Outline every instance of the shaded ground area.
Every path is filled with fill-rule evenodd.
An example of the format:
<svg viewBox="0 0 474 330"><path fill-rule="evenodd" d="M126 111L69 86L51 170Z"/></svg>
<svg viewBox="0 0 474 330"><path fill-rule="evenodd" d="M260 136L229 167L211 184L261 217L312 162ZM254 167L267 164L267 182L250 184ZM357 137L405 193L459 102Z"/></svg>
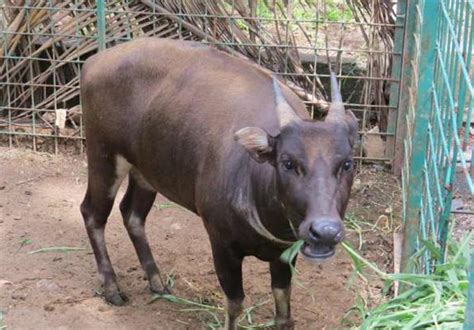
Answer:
<svg viewBox="0 0 474 330"><path fill-rule="evenodd" d="M451 209L454 213L452 216L452 221L454 221L453 231L453 235L455 239L459 240L466 235L474 230L474 195L471 195L470 192L465 175L458 166L455 176L455 180L453 196L453 201ZM474 239L470 244L474 247Z"/></svg>
<svg viewBox="0 0 474 330"><path fill-rule="evenodd" d="M55 156L14 149L0 148L0 310L6 328L117 329L139 328L144 329L186 329L203 328L214 319L206 312L185 312L180 310L186 307L162 299L150 304L151 297L131 243L124 228L116 202L106 233L109 250L122 289L131 299L126 307L116 307L106 304L98 294L100 289L93 257L79 211L79 206L86 188L86 162L83 156ZM177 296L221 307L221 293L214 270L208 240L200 219L191 213L166 201L163 197L159 197L148 218L147 233L160 269L174 281L173 293ZM292 308L298 328L325 329L341 328L341 319L355 302L356 292L350 285L352 272L351 260L339 248L336 257L319 265L298 262L299 280L305 287L294 286ZM362 254L385 269L391 268L392 231L395 225L392 215L398 203L392 191L397 191L396 181L384 173L372 168L363 170L356 180L354 199L350 210L349 241L357 247L362 234ZM247 295L246 306L268 301L252 311L253 324L269 321L273 313L267 264L250 257L244 264L244 283ZM374 300L380 298L381 284L374 281L358 292L364 299ZM28 253L45 247L76 247L82 250L67 253L59 252ZM218 317L223 318L222 312L217 312ZM123 186L118 197L124 194Z"/></svg>

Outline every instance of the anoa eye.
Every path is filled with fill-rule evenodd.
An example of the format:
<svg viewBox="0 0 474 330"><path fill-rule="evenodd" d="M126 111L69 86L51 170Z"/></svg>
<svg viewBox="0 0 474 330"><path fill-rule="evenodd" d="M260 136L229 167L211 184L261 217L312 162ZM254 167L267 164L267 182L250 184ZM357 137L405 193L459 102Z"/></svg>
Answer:
<svg viewBox="0 0 474 330"><path fill-rule="evenodd" d="M282 162L282 165L285 170L289 171L294 169L294 165L292 161L290 160L286 160Z"/></svg>
<svg viewBox="0 0 474 330"><path fill-rule="evenodd" d="M353 164L353 161L352 160L348 160L344 162L343 166L343 170L347 171L351 169Z"/></svg>

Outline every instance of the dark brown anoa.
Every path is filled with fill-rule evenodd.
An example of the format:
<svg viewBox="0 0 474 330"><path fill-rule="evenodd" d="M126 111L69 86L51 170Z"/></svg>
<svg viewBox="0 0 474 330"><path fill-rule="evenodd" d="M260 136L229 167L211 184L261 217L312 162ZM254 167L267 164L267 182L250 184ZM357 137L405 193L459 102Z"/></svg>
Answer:
<svg viewBox="0 0 474 330"><path fill-rule="evenodd" d="M171 200L194 212L202 218L210 238L217 275L226 297L226 328L234 329L243 299L241 263L245 256L252 255L269 262L275 300L277 329L290 328L294 325L290 315L290 267L278 260L281 252L297 239L305 239L301 252L307 259L322 259L333 255L335 245L344 238L342 219L348 202L353 175L351 150L357 127L353 114L344 110L335 77L332 77L333 102L325 122L314 122L309 119L303 103L285 86L257 66L198 43L145 38L115 46L90 58L84 66L81 78L81 95L85 121L89 170L88 188L81 210L103 283L105 299L116 305L123 305L125 297L119 290L104 240L104 230L118 187L125 176L129 173L129 186L120 206L127 230L154 292L165 291L145 235L144 222L158 191Z"/></svg>

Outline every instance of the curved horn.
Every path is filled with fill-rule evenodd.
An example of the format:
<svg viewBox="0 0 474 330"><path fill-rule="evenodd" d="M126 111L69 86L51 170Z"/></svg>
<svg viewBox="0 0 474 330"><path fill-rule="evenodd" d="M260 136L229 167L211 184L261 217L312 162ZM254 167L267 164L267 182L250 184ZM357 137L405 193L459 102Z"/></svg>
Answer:
<svg viewBox="0 0 474 330"><path fill-rule="evenodd" d="M280 127L285 126L293 122L298 122L302 120L294 111L285 99L280 88L278 84L278 81L273 74L272 78L273 82L273 90L275 94L276 111Z"/></svg>
<svg viewBox="0 0 474 330"><path fill-rule="evenodd" d="M340 91L337 80L336 75L331 71L330 75L331 97L331 103L325 120L329 121L342 122L345 118L345 109L342 100L341 92Z"/></svg>

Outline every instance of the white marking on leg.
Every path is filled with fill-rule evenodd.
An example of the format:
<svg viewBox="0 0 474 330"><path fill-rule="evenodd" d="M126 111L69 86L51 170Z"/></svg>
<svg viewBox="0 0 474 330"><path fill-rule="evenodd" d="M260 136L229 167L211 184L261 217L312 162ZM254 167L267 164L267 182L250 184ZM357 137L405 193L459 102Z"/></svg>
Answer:
<svg viewBox="0 0 474 330"><path fill-rule="evenodd" d="M102 247L105 246L104 231L104 229L102 228L96 228L98 229L94 229L93 232L94 239L98 246Z"/></svg>
<svg viewBox="0 0 474 330"><path fill-rule="evenodd" d="M242 300L238 299L239 300L231 300L225 296L225 324L224 329L229 330L236 330L237 328L237 319L240 314L242 311Z"/></svg>
<svg viewBox="0 0 474 330"><path fill-rule="evenodd" d="M133 212L132 212L128 220L127 221L127 230L135 236L144 236L145 232L144 231L144 225L143 220L139 217Z"/></svg>
<svg viewBox="0 0 474 330"><path fill-rule="evenodd" d="M125 177L129 172L132 166L124 157L120 155L116 155L115 173L116 175L115 181L111 187L110 191L109 192L109 197L111 198L115 198L117 192L122 182Z"/></svg>
<svg viewBox="0 0 474 330"><path fill-rule="evenodd" d="M275 303L275 323L277 326L277 328L282 326L289 327L293 327L293 321L291 318L290 303L291 287L285 289L277 288L273 288L272 291L274 297Z"/></svg>
<svg viewBox="0 0 474 330"><path fill-rule="evenodd" d="M93 238L96 243L97 247L98 245L99 250L103 250L105 247L104 228L94 228L92 232ZM98 262L99 278L100 281L104 286L105 282L105 278L102 272L102 271L108 266L104 264L104 261L105 260L101 259L96 261ZM92 216L88 221L92 222L93 224L93 219Z"/></svg>
<svg viewBox="0 0 474 330"><path fill-rule="evenodd" d="M285 289L275 288L272 290L275 302L276 310L276 315L280 317L288 317L289 311L289 289Z"/></svg>
<svg viewBox="0 0 474 330"><path fill-rule="evenodd" d="M88 216L90 217L85 218L85 224L86 228L90 227L94 228L94 223L95 221L93 216Z"/></svg>

